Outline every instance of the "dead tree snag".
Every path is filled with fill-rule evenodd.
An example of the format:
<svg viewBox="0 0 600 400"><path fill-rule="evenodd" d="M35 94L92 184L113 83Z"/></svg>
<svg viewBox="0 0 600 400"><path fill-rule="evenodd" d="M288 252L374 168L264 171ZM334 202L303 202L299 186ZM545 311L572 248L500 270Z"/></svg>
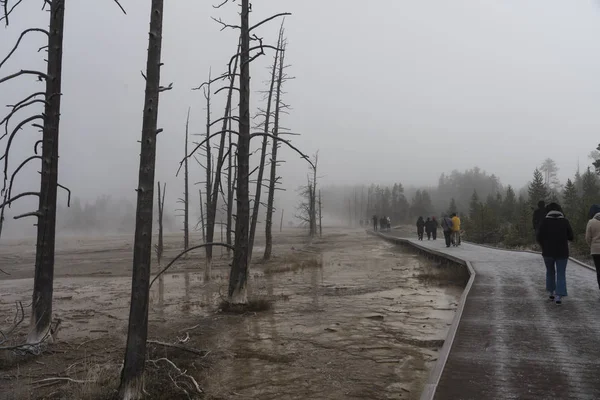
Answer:
<svg viewBox="0 0 600 400"><path fill-rule="evenodd" d="M274 198L277 179L276 171L277 167L277 153L280 144L278 140L273 140L272 144L270 166L270 174L265 225L265 234L266 238L265 251L263 256L264 260L269 260L272 252L272 231L274 207ZM276 93L275 106L274 124L272 132L274 136L278 138L279 132L279 123L281 107L281 97L284 69L285 50L286 44L283 35L283 24L280 30L279 40L280 54ZM282 220L283 218L283 209L282 211Z"/></svg>
<svg viewBox="0 0 600 400"><path fill-rule="evenodd" d="M164 184L163 189L161 194L161 185L158 181L158 194L157 198L158 202L158 243L155 248L157 257L157 261L159 266L161 265L162 256L164 251L163 232L163 223L164 209L166 190L166 183Z"/></svg>
<svg viewBox="0 0 600 400"><path fill-rule="evenodd" d="M263 128L265 135L263 139L260 156L254 201L249 237L249 253L248 255L249 261L251 263L257 222L260 206L260 201L263 190L263 179L268 141L268 136L265 136L270 133L271 113L271 109L274 89L277 77L277 70L279 55L280 51L276 51L275 54L271 74L270 84L267 96L267 105L264 115ZM278 47L279 49L281 46L281 33L280 31Z"/></svg>
<svg viewBox="0 0 600 400"><path fill-rule="evenodd" d="M157 123L160 87L160 75L164 0L152 0L151 7L148 54L147 55L145 99L144 105L139 175L139 181L137 191L137 203L130 311L128 329L127 344L119 391L120 398L124 400L140 399L143 395L143 379L145 370L149 296L149 281L151 269L153 202L156 148Z"/></svg>

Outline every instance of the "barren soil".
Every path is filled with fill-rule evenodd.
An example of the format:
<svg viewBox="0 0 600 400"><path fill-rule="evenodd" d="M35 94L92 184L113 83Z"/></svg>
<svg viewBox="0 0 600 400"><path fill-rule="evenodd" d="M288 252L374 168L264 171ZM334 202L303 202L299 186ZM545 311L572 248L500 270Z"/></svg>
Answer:
<svg viewBox="0 0 600 400"><path fill-rule="evenodd" d="M148 358L155 360L166 356L196 380L208 399L417 399L445 337L465 281L464 271L457 267L437 265L358 230L329 230L324 237L310 242L301 231L291 229L275 236L274 259L267 263L256 262L251 266L250 297L271 302L273 309L236 315L220 312L219 307L227 286L228 258L217 249L212 282L202 280L203 255L202 250L179 262L152 286L149 339L199 350L199 354L156 344L150 344ZM0 350L0 399L105 399L114 396L124 349L128 313L132 248L131 237L114 236L101 238L62 238L58 241L54 293L54 317L62 320L57 340L39 356L25 356L13 351ZM0 330L6 332L13 322L16 302L21 301L25 307L25 320L15 336L3 346L21 343L27 330L35 248L31 240L7 241L0 245L0 267L12 275L0 277ZM175 385L188 389L186 379L160 363L150 363L146 386L152 398L167 399L188 398ZM167 251L163 265L179 252L182 240L178 235L165 238ZM262 257L261 238L257 238L256 260Z"/></svg>

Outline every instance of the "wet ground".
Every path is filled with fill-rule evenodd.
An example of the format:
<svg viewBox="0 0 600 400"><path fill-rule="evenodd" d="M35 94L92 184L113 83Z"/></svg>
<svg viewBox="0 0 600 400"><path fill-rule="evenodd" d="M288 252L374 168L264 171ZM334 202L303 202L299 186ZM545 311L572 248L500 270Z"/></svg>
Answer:
<svg viewBox="0 0 600 400"><path fill-rule="evenodd" d="M218 311L227 285L227 259L223 260L214 267L214 279L206 284L201 278L201 256L193 256L179 264L153 285L149 338L209 352L204 357L159 346L152 353L185 364L188 374L195 376L208 399L417 399L452 320L462 289L453 272L357 230L337 230L311 242L297 231L285 232L278 236L274 252L277 256L267 264L253 264L249 288L251 298L271 301L272 310L240 315L225 314ZM79 398L98 398L98 393L109 394L116 386L125 338L130 286L129 271L130 244L119 239L77 239L82 245L64 246L55 282L55 317L62 320L58 341L48 352L36 358L0 355L0 398L57 398L76 391ZM10 326L14 313L14 301L30 302L32 280L26 278L0 280L0 326ZM24 264L19 268L6 264L7 260L24 260L28 257L10 253L20 246L0 248L0 267L18 277L32 272ZM50 377L70 377L84 383L74 383L38 381ZM177 237L167 242L171 249L177 249Z"/></svg>

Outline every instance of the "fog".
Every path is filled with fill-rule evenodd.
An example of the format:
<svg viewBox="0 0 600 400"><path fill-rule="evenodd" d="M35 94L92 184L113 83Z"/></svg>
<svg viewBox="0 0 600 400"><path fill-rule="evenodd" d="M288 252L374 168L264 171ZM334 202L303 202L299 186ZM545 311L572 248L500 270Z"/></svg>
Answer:
<svg viewBox="0 0 600 400"><path fill-rule="evenodd" d="M284 101L294 107L283 120L284 126L303 135L292 138L295 145L310 155L319 150L321 185L400 182L408 186L435 186L441 173L476 167L498 176L503 183L521 187L530 179L532 170L548 157L558 162L561 180L590 163L586 155L598 145L600 128L600 9L595 1L528 0L381 1L327 0L255 0L251 19L256 22L276 12L292 12L286 19L288 73L296 78L286 84ZM121 0L128 14L124 16L112 0L76 0L67 2L64 58L59 181L85 202L103 194L134 200L137 182L144 85L140 71L145 69L150 1ZM237 24L237 7L233 4L216 11L209 0L174 0L165 2L162 84L174 83L174 89L160 95L159 126L165 130L159 135L156 179L167 182L167 208L175 209L184 181L174 176L182 156L185 120L188 107L192 107L191 133L205 133L205 103L201 92L190 90L206 80L210 67L215 75L222 73L236 46L237 31L221 30L209 17L213 16ZM21 3L8 28L0 28L0 58L10 50L24 27L47 27L47 14L40 11L41 0ZM288 161L278 169L287 192L278 192L276 203L289 210L298 202L296 188L305 182L308 165L289 149L282 148L281 157ZM41 34L28 35L17 52L0 70L2 76L24 69L44 69ZM43 85L26 76L0 85L0 104L13 104ZM261 105L272 54L268 53L252 64L252 111ZM20 132L9 157L12 168L30 154L39 134L31 127ZM30 166L21 172L17 189L35 188L40 179L34 167ZM264 25L257 34L274 44L279 22ZM222 92L213 102L213 119L221 115L225 98ZM21 231L26 224L7 220L6 233ZM201 169L193 164L191 181L202 181ZM34 208L33 202L24 201L9 213ZM64 204L64 192L58 199Z"/></svg>

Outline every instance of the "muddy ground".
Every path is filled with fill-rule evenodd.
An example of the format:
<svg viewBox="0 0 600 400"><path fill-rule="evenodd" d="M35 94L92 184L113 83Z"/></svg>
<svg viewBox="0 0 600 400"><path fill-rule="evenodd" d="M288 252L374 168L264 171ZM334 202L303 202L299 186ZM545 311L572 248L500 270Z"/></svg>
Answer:
<svg viewBox="0 0 600 400"><path fill-rule="evenodd" d="M300 230L287 230L276 236L273 261L253 264L249 288L251 298L273 306L270 310L233 315L220 310L227 283L228 258L217 249L212 282L203 282L202 275L202 251L178 263L152 286L149 339L197 350L195 353L154 343L150 344L148 357L153 360L168 358L197 381L206 399L417 399L450 326L467 276L462 268L450 265L438 265L360 231L336 229L311 243ZM114 236L106 238L61 238L57 244L54 302L55 319L62 320L56 342L36 358L0 349L0 399L104 399L112 397L118 385L119 370L123 355L129 306L132 238ZM0 277L0 329L5 331L11 326L15 313L15 302L21 301L25 307L25 319L18 332L5 346L20 343L26 333L32 286L34 248L32 240L5 242L0 245L0 267L12 275ZM148 363L147 389L151 398L166 399L188 398L175 384L192 393L191 381L162 360ZM165 261L177 254L183 240L178 236L167 236ZM255 254L259 260L263 252L258 237Z"/></svg>

